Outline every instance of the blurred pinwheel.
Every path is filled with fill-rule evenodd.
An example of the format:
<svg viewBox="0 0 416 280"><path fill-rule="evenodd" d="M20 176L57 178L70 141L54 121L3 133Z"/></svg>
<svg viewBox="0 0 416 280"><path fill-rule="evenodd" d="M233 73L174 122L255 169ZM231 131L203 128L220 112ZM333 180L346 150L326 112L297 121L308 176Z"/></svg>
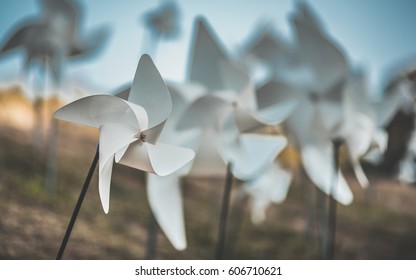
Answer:
<svg viewBox="0 0 416 280"><path fill-rule="evenodd" d="M144 55L140 60L129 96L127 101L115 96L107 95L97 95L86 97L71 103L56 111L55 117L59 119L73 122L79 124L100 128L99 153L99 192L104 211L108 213L109 207L110 186L113 161L148 172L163 176L169 175L191 161L194 155L192 150L175 146L158 143L158 138L171 111L172 104L168 89L149 56Z"/></svg>
<svg viewBox="0 0 416 280"><path fill-rule="evenodd" d="M356 71L351 74L348 82L345 88L344 101L344 108L345 116L339 131L339 136L345 139L345 142L354 172L360 184L364 188L368 186L369 182L361 167L360 160L365 159L368 161L379 162L387 148L388 140L388 134L384 129L398 111L400 103L400 99L396 98L385 98L376 100L370 95L370 91L368 87L365 73L361 71Z"/></svg>
<svg viewBox="0 0 416 280"><path fill-rule="evenodd" d="M293 103L288 102L281 106L279 111L272 116L268 110L261 111L257 109L254 87L251 82L248 75L236 62L231 60L223 50L204 20L200 18L196 22L195 36L189 70L189 83L182 93L192 95L192 101L178 125L178 130L201 129L200 141L190 174L195 175L207 175L216 171L223 173L228 162L233 162L232 171L234 176L243 180L255 178L272 163L276 156L287 143L283 136L256 134L254 130L265 125L277 124L284 120L293 108ZM187 91L191 88L195 90L191 92Z"/></svg>
<svg viewBox="0 0 416 280"><path fill-rule="evenodd" d="M180 179L188 173L191 164L188 164L171 174L166 176L160 176L150 173L146 173L146 187L149 204L155 219L175 249L179 250L183 250L187 247L185 225L184 211ZM175 89L176 85L172 82L167 84L169 90L172 102L172 111L164 126L159 138L160 142L191 148L195 148L196 131L177 131L176 126L188 103ZM130 92L130 87L117 91L116 96L127 100Z"/></svg>
<svg viewBox="0 0 416 280"><path fill-rule="evenodd" d="M247 77L228 60L212 37L203 21L198 19L194 51L194 58L191 63L191 78L189 83L169 83L169 89L173 100L172 115L167 122L164 130L161 134L161 139L167 143L185 146L196 151L195 157L192 162L171 175L162 177L151 174L147 175L147 186L150 205L157 221L175 248L181 250L186 249L186 237L180 179L184 176L207 177L224 176L227 162L231 160L236 163L233 172L238 178L255 177L265 168L266 162L271 163L275 157L285 145L286 141L282 136L270 136L247 133L241 134L239 130L248 130L257 126L258 122L246 117L250 123L241 123L238 130L232 117L227 119L225 115L237 111L230 116L237 116L241 110L240 105L232 104L220 97L206 95L212 91L218 92L219 96L221 92L232 100L239 103L238 92L233 92L234 88L241 90L245 82L250 90L248 81L239 80ZM212 86L207 88L199 79L198 71L207 71L205 79L217 79L218 67L225 71L226 77L217 84L214 81ZM165 197L164 203L159 197ZM224 127L228 127L225 133ZM243 111L240 115L245 116ZM209 64L204 66L208 60Z"/></svg>
<svg viewBox="0 0 416 280"><path fill-rule="evenodd" d="M345 56L323 29L306 4L299 3L297 11L292 17L292 23L296 32L296 46L299 59L296 82L286 78L293 75L283 75L282 79L276 78L263 85L257 92L259 108L272 110L274 105L287 100L291 100L297 102L297 107L285 122L290 136L298 148L305 171L314 184L326 194L331 194L331 184L335 171L334 166L332 141L337 135L344 117L343 102L344 87L349 74L348 66ZM332 193L335 199L344 205L352 202L352 194L343 176L340 173L336 194Z"/></svg>
<svg viewBox="0 0 416 280"><path fill-rule="evenodd" d="M18 26L5 43L0 50L0 55L19 49L23 49L26 56L23 69L25 72L29 71L31 65L37 63L46 69L49 68L53 78L56 82L60 82L62 75L62 66L66 58L74 58L89 55L97 51L104 43L109 34L109 29L102 27L92 31L84 36L80 36L79 31L79 18L80 8L75 0L61 0L55 1L45 0L41 2L42 12L39 16L28 19Z"/></svg>
<svg viewBox="0 0 416 280"><path fill-rule="evenodd" d="M146 27L150 33L150 38L148 50L144 50L148 52L155 53L158 45L159 39L171 39L175 38L179 35L180 31L180 11L178 5L173 1L167 1L162 3L159 7L144 14L142 19Z"/></svg>
<svg viewBox="0 0 416 280"><path fill-rule="evenodd" d="M386 78L387 82L385 86L382 98L388 100L395 105L397 109L393 120L389 121L387 129L389 136L388 148L382 161L379 166L385 170L394 172L399 181L406 183L414 183L416 179L415 165L416 145L415 120L416 111L415 106L416 78L416 67L414 58L408 59L404 62L402 61L390 69L388 77Z"/></svg>

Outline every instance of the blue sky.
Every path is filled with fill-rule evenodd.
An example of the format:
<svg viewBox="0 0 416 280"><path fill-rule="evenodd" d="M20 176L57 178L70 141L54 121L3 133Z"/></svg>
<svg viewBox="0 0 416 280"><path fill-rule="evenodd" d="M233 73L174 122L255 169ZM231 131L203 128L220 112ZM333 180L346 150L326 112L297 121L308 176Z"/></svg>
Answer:
<svg viewBox="0 0 416 280"><path fill-rule="evenodd" d="M396 62L416 56L416 15L416 1L408 0L366 0L335 1L327 0L310 0L308 1L326 25L329 32L344 49L351 63L365 68L371 75L373 84L378 86L384 72ZM147 33L139 18L146 12L157 7L162 1L117 0L79 0L84 5L82 28L85 30L104 25L111 27L111 37L109 42L94 59L76 63L68 63L65 72L65 77L69 80L79 81L89 85L92 91L110 92L122 85L132 80L140 56L143 50L143 40ZM182 81L185 77L189 46L195 17L199 15L204 15L228 50L233 51L239 48L253 31L256 25L261 21L270 21L282 35L290 38L292 33L288 21L289 14L294 10L296 1L292 0L222 1L218 0L202 1L178 0L182 15L182 35L175 41L160 41L155 63L166 80ZM13 1L2 1L0 5L0 42L4 41L15 24L27 17L38 13L39 7L36 0L17 0ZM5 84L17 79L20 69L21 57L16 53L0 59L0 83Z"/></svg>

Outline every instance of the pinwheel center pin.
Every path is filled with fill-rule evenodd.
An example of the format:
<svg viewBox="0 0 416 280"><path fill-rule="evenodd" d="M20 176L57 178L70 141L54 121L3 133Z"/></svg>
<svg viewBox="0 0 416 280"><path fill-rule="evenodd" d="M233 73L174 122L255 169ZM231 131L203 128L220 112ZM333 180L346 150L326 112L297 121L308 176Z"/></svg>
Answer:
<svg viewBox="0 0 416 280"><path fill-rule="evenodd" d="M146 137L147 137L146 133L142 132L138 133L137 133L134 137L138 139L143 142L146 142Z"/></svg>

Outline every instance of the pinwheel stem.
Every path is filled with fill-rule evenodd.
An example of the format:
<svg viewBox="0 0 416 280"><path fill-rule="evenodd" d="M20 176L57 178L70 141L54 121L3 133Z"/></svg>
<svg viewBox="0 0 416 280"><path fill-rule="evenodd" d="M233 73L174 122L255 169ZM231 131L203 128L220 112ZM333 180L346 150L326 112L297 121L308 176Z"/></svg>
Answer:
<svg viewBox="0 0 416 280"><path fill-rule="evenodd" d="M303 168L302 170L301 175L301 184L303 188L304 192L305 213L306 217L305 238L305 254L307 258L310 254L311 250L311 245L313 244L314 238L314 231L315 227L314 220L314 208L312 195L310 181L309 181L305 172Z"/></svg>
<svg viewBox="0 0 416 280"><path fill-rule="evenodd" d="M317 223L319 242L319 246L320 254L322 259L326 259L327 257L326 255L328 242L327 241L328 228L327 201L325 193L318 189L316 189L316 199L317 219Z"/></svg>
<svg viewBox="0 0 416 280"><path fill-rule="evenodd" d="M229 209L233 179L233 176L231 172L232 164L228 162L227 169L226 178L224 191L221 211L219 224L217 244L216 255L216 260L220 260L224 258L225 245L226 233L227 221Z"/></svg>
<svg viewBox="0 0 416 280"><path fill-rule="evenodd" d="M92 162L83 186L81 191L79 197L68 225L63 239L57 255L56 260L58 260L62 259L66 246L71 234L74 225L81 207L85 196L87 191L93 174L98 162L99 156L99 146L97 145L96 153Z"/></svg>
<svg viewBox="0 0 416 280"><path fill-rule="evenodd" d="M45 184L45 188L48 193L52 193L55 192L56 184L57 186L58 172L57 152L58 130L59 128L57 119L52 119L49 130L47 141L46 151Z"/></svg>
<svg viewBox="0 0 416 280"><path fill-rule="evenodd" d="M42 77L34 77L34 84L33 84L35 95L33 103L34 116L33 137L33 147L40 151L43 144L43 130L44 128L43 123L43 119L44 97L46 94L46 80L47 74L45 69L40 76Z"/></svg>
<svg viewBox="0 0 416 280"><path fill-rule="evenodd" d="M151 260L155 259L156 253L157 244L158 224L155 217L154 218L154 214L150 210L149 223L148 221L147 244L145 258L145 259L150 260Z"/></svg>
<svg viewBox="0 0 416 280"><path fill-rule="evenodd" d="M328 229L327 238L328 242L326 255L326 259L334 259L335 253L336 229L337 207L337 202L334 198L334 193L335 195L337 185L339 168L339 153L340 147L342 143L340 140L333 140L334 156L334 161L335 169L332 187L331 194L329 197L328 225Z"/></svg>
<svg viewBox="0 0 416 280"><path fill-rule="evenodd" d="M245 196L241 199L239 201L232 209L231 215L231 221L229 235L227 239L228 247L229 254L232 255L239 236L246 212L247 207L248 205L249 199L248 195L243 195Z"/></svg>

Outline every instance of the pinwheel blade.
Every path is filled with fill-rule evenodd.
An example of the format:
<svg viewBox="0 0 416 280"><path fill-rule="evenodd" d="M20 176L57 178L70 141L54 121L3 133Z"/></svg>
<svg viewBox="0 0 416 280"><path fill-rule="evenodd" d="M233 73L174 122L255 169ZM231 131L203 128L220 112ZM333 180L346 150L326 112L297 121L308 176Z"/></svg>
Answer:
<svg viewBox="0 0 416 280"><path fill-rule="evenodd" d="M353 195L345 179L340 171L338 171L337 179L338 179L335 187L333 189L335 173L335 169L333 159L333 149L331 143L326 144L328 145L306 145L301 148L301 155L303 167L311 180L321 191L328 195L332 195L333 198L343 205L347 205L351 203L353 199Z"/></svg>
<svg viewBox="0 0 416 280"><path fill-rule="evenodd" d="M218 141L219 140L215 133L210 129L205 129L199 137L199 141L198 145L195 150L196 154L194 159L192 163L192 167L189 174L191 176L206 177L225 176L226 170L226 164L221 156L219 152Z"/></svg>
<svg viewBox="0 0 416 280"><path fill-rule="evenodd" d="M54 113L54 117L58 119L76 123L82 125L97 127L106 123L115 123L122 124L144 130L147 129L147 115L145 110L140 106L125 101L120 98L110 95L95 95L82 98L60 108Z"/></svg>
<svg viewBox="0 0 416 280"><path fill-rule="evenodd" d="M148 144L149 156L152 163L153 168L156 174L163 176L168 175L178 170L184 166L188 163L194 158L195 154L191 149L184 148L165 144L159 143L156 145L152 145Z"/></svg>
<svg viewBox="0 0 416 280"><path fill-rule="evenodd" d="M354 164L353 162L353 167L354 173L360 185L363 189L366 189L369 185L369 181L360 163L359 162L355 162Z"/></svg>
<svg viewBox="0 0 416 280"><path fill-rule="evenodd" d="M94 30L90 31L83 39L72 42L68 55L70 58L86 57L94 55L106 42L110 35L110 29L107 27L99 27Z"/></svg>
<svg viewBox="0 0 416 280"><path fill-rule="evenodd" d="M134 168L162 176L166 176L178 170L183 167L193 159L195 154L191 149L183 148L175 146L158 143L155 145L139 141L137 141L129 146L122 156L116 155L116 162Z"/></svg>
<svg viewBox="0 0 416 280"><path fill-rule="evenodd" d="M39 28L39 24L33 21L29 21L26 23L14 32L6 41L0 50L0 55L3 55L5 53L13 50L20 47L25 47L25 46L31 38L35 35Z"/></svg>
<svg viewBox="0 0 416 280"><path fill-rule="evenodd" d="M151 209L157 221L165 234L173 246L178 250L183 250L187 247L184 219L183 203L180 184L180 177L175 173L167 176L159 176L152 174L147 174L147 195Z"/></svg>
<svg viewBox="0 0 416 280"><path fill-rule="evenodd" d="M285 120L293 111L296 107L297 101L293 100L289 100L263 110L253 112L239 108L234 108L234 112L235 122L241 133L242 132L248 132L254 129L259 128L266 125L275 125L279 124Z"/></svg>
<svg viewBox="0 0 416 280"><path fill-rule="evenodd" d="M110 187L112 175L112 170L114 158L114 155L106 161L101 160L101 158L98 160L100 161L99 166L99 194L101 202L103 209L106 214L109 212L110 196Z"/></svg>
<svg viewBox="0 0 416 280"><path fill-rule="evenodd" d="M310 18L304 18L304 16L293 16L292 22L296 30L298 43L304 59L312 69L317 81L320 83L316 85L318 91L324 90L332 85L334 81L339 81L345 79L348 74L348 69L346 60L344 55L338 46L322 31L317 30L318 25L310 25Z"/></svg>
<svg viewBox="0 0 416 280"><path fill-rule="evenodd" d="M143 55L139 61L129 96L128 101L136 104L140 104L147 112L149 119L149 128L152 128L162 124L166 121L170 114L172 107L171 97L164 81L149 55ZM157 138L152 135L146 135L155 143ZM156 133L160 133L160 129L156 129Z"/></svg>
<svg viewBox="0 0 416 280"><path fill-rule="evenodd" d="M292 181L292 174L289 172L281 168L279 164L276 162L269 167L263 174L253 180L245 181L242 186L245 192L249 194L252 198L251 219L254 224L262 223L265 220L267 207L272 203L281 203L286 199L290 185Z"/></svg>
<svg viewBox="0 0 416 280"><path fill-rule="evenodd" d="M293 87L286 83L281 81L276 80L272 80L257 89L256 93L258 108L262 110L290 101L296 101L299 97L299 93Z"/></svg>
<svg viewBox="0 0 416 280"><path fill-rule="evenodd" d="M134 136L136 130L133 128L118 124L109 123L100 126L99 155L99 192L104 211L108 214L109 208L110 192L110 188L112 169L114 158L114 156L118 151L123 150L131 143L138 140L132 136Z"/></svg>
<svg viewBox="0 0 416 280"><path fill-rule="evenodd" d="M354 119L349 120L350 126L349 131L347 131L345 138L346 144L351 158L357 160L366 154L370 148L375 134L375 128L370 118L365 115L357 113L354 117Z"/></svg>
<svg viewBox="0 0 416 280"><path fill-rule="evenodd" d="M227 59L225 52L219 42L210 30L205 20L200 18L195 22L194 40L192 48L189 70L189 80L193 82L199 83L212 90L220 90L225 88L223 77L222 78L223 71L221 70L223 66L222 63L226 63Z"/></svg>
<svg viewBox="0 0 416 280"><path fill-rule="evenodd" d="M177 130L181 130L188 129L198 127L200 128L216 126L221 119L230 111L231 107L228 103L221 98L209 95L205 95L197 100L189 106L183 115L178 122Z"/></svg>
<svg viewBox="0 0 416 280"><path fill-rule="evenodd" d="M220 152L225 161L233 163L232 168L233 175L237 178L243 180L250 180L255 178L265 170L274 160L287 144L286 137L281 136L250 134L241 134L238 139L238 144L231 142L221 144L222 148Z"/></svg>

